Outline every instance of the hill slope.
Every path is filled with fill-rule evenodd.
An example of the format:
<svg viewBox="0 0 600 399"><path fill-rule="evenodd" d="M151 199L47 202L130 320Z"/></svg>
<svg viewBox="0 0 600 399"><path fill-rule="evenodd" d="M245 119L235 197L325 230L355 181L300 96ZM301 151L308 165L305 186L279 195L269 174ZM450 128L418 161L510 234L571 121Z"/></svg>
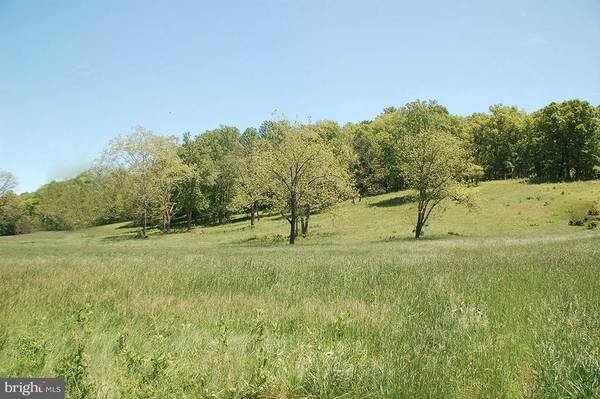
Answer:
<svg viewBox="0 0 600 399"><path fill-rule="evenodd" d="M412 212L402 193L373 197L356 204L347 203L314 218L314 235L292 247L284 243L288 223L275 217L263 219L254 230L244 221L167 235L156 233L146 240L131 239L134 229L113 225L72 232L42 232L24 236L0 238L0 375L67 375L68 397L145 398L263 398L600 397L600 233L567 225L571 212L581 218L600 193L598 182L532 186L516 182L490 182L474 189L480 199L480 210L471 214L453 205L427 229L426 240L410 240Z"/></svg>
<svg viewBox="0 0 600 399"><path fill-rule="evenodd" d="M448 202L444 205L445 212L439 211L435 213L425 231L425 239L449 238L449 233L469 238L486 237L534 237L546 235L576 233L587 229L568 225L571 218L583 219L595 201L600 202L600 181L542 184L528 184L522 181L495 181L483 183L471 189L477 207L471 210ZM415 211L410 192L398 192L365 198L355 203L349 201L311 218L309 239L300 240L298 244L365 243L411 238L415 215ZM253 229L246 219L218 226L195 228L192 232L183 235L175 234L165 236L155 231L152 237L170 241L190 240L197 244L239 244L254 245L284 243L289 229L287 221L278 216L262 218ZM42 232L20 237L4 238L4 240L32 240L52 238L61 239L98 238L108 242L121 242L133 233L135 229L124 228L124 224L116 224L72 232Z"/></svg>

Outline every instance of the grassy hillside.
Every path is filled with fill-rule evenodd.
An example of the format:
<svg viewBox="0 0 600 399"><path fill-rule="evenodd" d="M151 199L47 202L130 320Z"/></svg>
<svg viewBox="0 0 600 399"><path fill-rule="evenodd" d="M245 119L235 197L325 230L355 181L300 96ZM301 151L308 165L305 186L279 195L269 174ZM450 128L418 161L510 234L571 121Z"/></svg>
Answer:
<svg viewBox="0 0 600 399"><path fill-rule="evenodd" d="M508 397L600 397L600 235L595 230L568 225L570 217L583 218L595 199L600 199L600 182L534 185L516 182L487 182L474 189L480 208L472 213L452 205L426 229L426 240L411 240L413 211L405 193L388 194L342 205L312 219L312 236L291 247L285 244L287 222L275 217L262 219L255 229L246 221L167 235L155 233L147 240L132 239L132 230L119 224L74 232L46 232L0 239L0 375L63 375L89 397L223 398Z"/></svg>

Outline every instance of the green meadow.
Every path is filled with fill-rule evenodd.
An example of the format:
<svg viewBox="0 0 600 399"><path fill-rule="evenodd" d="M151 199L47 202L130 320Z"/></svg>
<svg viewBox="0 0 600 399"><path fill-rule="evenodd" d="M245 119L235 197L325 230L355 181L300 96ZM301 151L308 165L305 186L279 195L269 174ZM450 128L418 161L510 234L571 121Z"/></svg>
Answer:
<svg viewBox="0 0 600 399"><path fill-rule="evenodd" d="M472 211L449 203L428 223L423 240L413 240L414 208L411 192L392 193L341 204L312 218L308 237L287 246L288 221L277 216L263 216L254 228L242 217L224 225L173 230L169 235L153 230L147 239L136 239L136 230L124 223L68 232L44 232L0 238L0 376L67 376L69 398L518 398L600 398L600 236L587 213L600 198L600 181L530 185L523 181L485 182L471 189L479 204ZM572 226L568 221L583 221L583 226Z"/></svg>

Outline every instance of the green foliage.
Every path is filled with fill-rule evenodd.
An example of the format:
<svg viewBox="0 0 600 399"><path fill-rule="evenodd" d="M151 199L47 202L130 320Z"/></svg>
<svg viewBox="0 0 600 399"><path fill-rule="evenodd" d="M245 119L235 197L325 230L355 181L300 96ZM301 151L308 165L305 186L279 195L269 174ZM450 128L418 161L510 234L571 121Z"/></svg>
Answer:
<svg viewBox="0 0 600 399"><path fill-rule="evenodd" d="M362 196L366 196L380 194L386 191L386 177L388 172L384 164L382 147L375 136L369 122L364 122L358 125L349 124L344 127L344 131L348 131L348 136L352 137L352 148L356 158L355 162L351 167L358 193Z"/></svg>
<svg viewBox="0 0 600 399"><path fill-rule="evenodd" d="M120 224L65 232L39 232L32 235L0 238L0 298L1 374L49 376L60 371L90 385L89 398L281 398L598 397L598 344L600 340L600 297L598 232L567 225L570 211L585 216L600 195L597 181L542 184L511 180L483 183L466 189L477 194L486 208L470 213L452 202L427 231L426 240L410 241L414 191L402 191L343 203L312 216L313 229L311 240L298 240L295 247L265 239L281 232L288 222L276 216L265 217L251 230L245 220L211 227L198 226L188 233L165 236L151 231L147 240L125 240L137 230Z"/></svg>
<svg viewBox="0 0 600 399"><path fill-rule="evenodd" d="M571 100L560 103L552 103L533 114L533 155L537 177L544 179L567 180L589 179L597 176L594 167L600 163L600 116L595 108L586 101L576 100Z"/></svg>
<svg viewBox="0 0 600 399"><path fill-rule="evenodd" d="M411 186L405 177L412 174L408 163L401 161L411 147L411 138L424 132L439 131L453 138L458 159L465 155L473 161L460 165L461 179L476 184L482 180L528 178L534 181L566 181L592 179L600 175L600 109L582 100L553 103L530 115L516 107L492 105L487 113L477 113L467 117L450 114L446 108L435 101L416 100L399 107L387 107L372 120L340 127L335 121L323 120L302 125L290 123L283 114L275 111L271 119L263 122L258 129L249 127L241 134L235 126L221 126L194 137L186 133L180 146L175 137L162 137L138 126L131 135L114 139L102 157L99 166L73 179L47 184L34 193L5 198L0 213L0 234L19 234L38 228L49 230L65 230L128 220L142 227L142 236L149 227L160 224L164 232L185 221L189 230L195 224L222 224L241 214L250 214L250 224L254 226L260 214L279 213L289 207L278 191L272 176L266 178L259 173L258 161L275 148L284 146L290 131L309 130L313 135L301 134L305 151L312 150L313 136L320 140L317 150L327 148L326 164L332 164L335 176L343 169L345 183L321 192L297 206L305 236L309 216L355 193L340 187L353 187L361 198L396 191ZM16 187L16 179L10 173L0 171L0 199Z"/></svg>
<svg viewBox="0 0 600 399"><path fill-rule="evenodd" d="M238 181L235 189L236 191L232 203L231 208L240 212L245 212L250 213L252 226L254 225L258 212L268 204L270 195L270 189L260 174L260 158L262 155L258 150L260 143L257 137L252 143L246 142L244 146L244 154L238 161L236 165Z"/></svg>
<svg viewBox="0 0 600 399"><path fill-rule="evenodd" d="M219 128L205 132L196 138L197 146L209 156L214 167L213 177L210 185L206 186L203 191L206 199L206 206L203 210L204 221L211 223L220 223L225 221L230 217L233 212L235 207L234 202L238 182L240 166L239 165L242 148L240 141L240 132L236 127L223 126Z"/></svg>
<svg viewBox="0 0 600 399"><path fill-rule="evenodd" d="M272 119L270 120L263 121L260 126L258 132L259 137L260 137L271 143L275 144L281 141L286 132L290 127L290 123L285 117L285 116L275 111L272 116Z"/></svg>
<svg viewBox="0 0 600 399"><path fill-rule="evenodd" d="M27 233L31 232L34 227L31 217L27 213L26 206L22 198L11 192L10 192L0 197L0 235L11 235Z"/></svg>
<svg viewBox="0 0 600 399"><path fill-rule="evenodd" d="M52 182L43 186L34 194L35 202L33 211L44 228L48 230L67 230L91 226L103 221L112 221L110 217L103 211L107 210L106 204L103 200L103 190L114 190L113 186L102 186L100 181L91 172L80 174L75 178L59 182Z"/></svg>
<svg viewBox="0 0 600 399"><path fill-rule="evenodd" d="M528 155L527 137L528 121L526 113L514 107L495 105L490 107L490 114L475 114L470 118L469 127L473 136L475 152L475 162L482 167L486 179L503 179L515 177L528 177L530 172L530 165Z"/></svg>
<svg viewBox="0 0 600 399"><path fill-rule="evenodd" d="M116 189L123 193L129 203L132 214L136 220L141 220L142 227L141 234L145 238L148 222L154 217L162 218L164 230L169 231L174 206L173 199L175 185L189 178L192 172L189 166L185 164L179 156L175 137L165 137L156 135L138 125L129 136L120 136L111 141L100 161L100 166L104 171L119 179L116 183Z"/></svg>
<svg viewBox="0 0 600 399"><path fill-rule="evenodd" d="M23 335L16 338L11 345L11 362L9 366L3 374L7 375L22 376L39 376L45 365L48 352L46 341L33 335Z"/></svg>
<svg viewBox="0 0 600 399"><path fill-rule="evenodd" d="M300 218L304 218L303 233L308 233L308 219L312 212L321 210L343 199L350 197L353 191L350 178L345 168L335 156L333 151L325 141L309 127L300 125L288 128L283 134L280 141L276 143L264 142L262 148L257 148L255 157L257 174L261 185L269 188L271 205L275 211L284 215L290 224L290 244L294 243L297 233L297 223Z"/></svg>
<svg viewBox="0 0 600 399"><path fill-rule="evenodd" d="M400 162L402 166L402 174L407 186L417 192L417 215L415 227L415 237L419 239L423 232L423 228L428 222L432 212L445 200L450 199L459 202L464 202L468 199L465 195L465 182L467 178L466 172L471 170L471 162L468 155L461 146L457 138L442 130L424 130L419 133L405 136L399 143L401 149Z"/></svg>
<svg viewBox="0 0 600 399"><path fill-rule="evenodd" d="M202 146L197 139L192 139L190 134L186 133L183 138L183 142L179 152L179 154L184 164L188 166L189 172L185 179L182 180L176 189L176 196L179 204L179 209L184 212L186 216L188 229L191 229L193 221L196 221L201 211L207 207L207 202L206 193L211 185L214 183L214 176L216 172L214 162L210 156L208 149Z"/></svg>
<svg viewBox="0 0 600 399"><path fill-rule="evenodd" d="M0 169L0 197L1 197L15 189L17 185L17 181L15 177L9 172Z"/></svg>

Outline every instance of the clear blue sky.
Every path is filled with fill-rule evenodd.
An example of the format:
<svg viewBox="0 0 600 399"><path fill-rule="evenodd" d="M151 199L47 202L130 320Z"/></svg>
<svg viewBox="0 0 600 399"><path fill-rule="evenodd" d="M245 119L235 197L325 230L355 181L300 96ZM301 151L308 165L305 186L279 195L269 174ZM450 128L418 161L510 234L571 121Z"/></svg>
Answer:
<svg viewBox="0 0 600 399"><path fill-rule="evenodd" d="M600 104L600 1L360 1L90 1L0 0L0 168L14 172L20 183L19 191L31 191L49 180L70 177L90 163L114 135L127 132L138 123L161 134L199 133L223 123L240 127L257 126L277 108L291 118L334 119L341 123L370 119L387 106L398 106L417 98L438 100L454 113L463 114L486 110L493 103L515 104L531 112L551 101L577 97Z"/></svg>

